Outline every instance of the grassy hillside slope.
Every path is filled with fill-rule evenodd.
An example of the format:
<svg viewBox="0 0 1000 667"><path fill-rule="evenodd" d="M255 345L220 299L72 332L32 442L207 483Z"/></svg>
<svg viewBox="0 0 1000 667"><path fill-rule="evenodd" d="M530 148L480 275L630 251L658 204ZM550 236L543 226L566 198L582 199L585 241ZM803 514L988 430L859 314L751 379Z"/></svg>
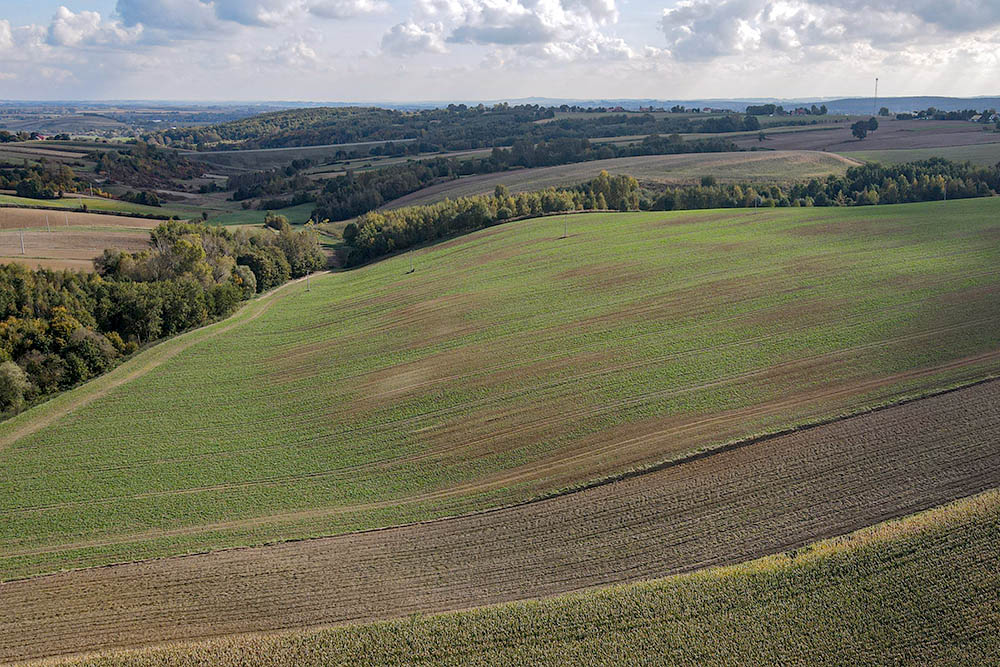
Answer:
<svg viewBox="0 0 1000 667"><path fill-rule="evenodd" d="M443 199L491 193L497 184L504 184L514 193L554 187L569 187L594 178L604 169L613 175L623 174L633 176L643 182L674 184L696 184L702 176L711 175L721 182L785 183L825 177L830 174L843 175L849 167L858 163L838 155L813 151L769 151L763 152L711 153L616 158L549 167L542 167L466 177L426 188L391 202L385 208L434 203Z"/></svg>
<svg viewBox="0 0 1000 667"><path fill-rule="evenodd" d="M872 208L575 215L568 218L569 237L562 240L563 218L529 220L501 226L417 251L412 274L402 256L351 272L289 286L227 322L171 341L172 357L154 365L145 360L167 353L157 347L101 379L0 425L0 577L24 576L55 569L368 528L463 512L520 500L748 435L850 410L1000 370L1000 242L1000 198Z"/></svg>
<svg viewBox="0 0 1000 667"><path fill-rule="evenodd" d="M465 612L275 636L238 636L204 643L120 653L69 661L76 666L111 667L167 665L304 665L503 664L678 664L682 665L837 664L991 664L1000 650L1000 576L995 566L1000 535L1000 493L993 491L898 521L889 522L788 553L646 583L620 586L533 602L507 604Z"/></svg>

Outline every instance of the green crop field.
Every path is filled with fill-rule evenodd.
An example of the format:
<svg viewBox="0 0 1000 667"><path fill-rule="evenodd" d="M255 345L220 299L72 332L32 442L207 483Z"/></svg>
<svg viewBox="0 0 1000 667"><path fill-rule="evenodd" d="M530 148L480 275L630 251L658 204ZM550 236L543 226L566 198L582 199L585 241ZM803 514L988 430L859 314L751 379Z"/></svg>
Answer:
<svg viewBox="0 0 1000 667"><path fill-rule="evenodd" d="M595 178L603 169L614 175L621 174L635 176L640 182L674 184L698 184L702 176L712 176L722 183L786 183L843 174L858 163L838 155L816 151L762 151L757 152L708 153L617 158L464 177L422 189L388 203L385 208L427 204L443 200L492 192L496 184L504 184L514 193L554 187L569 187Z"/></svg>
<svg viewBox="0 0 1000 667"><path fill-rule="evenodd" d="M900 520L886 523L800 549L738 565L538 601L506 604L462 612L270 636L237 636L193 644L107 654L57 663L96 667L150 667L160 665L249 665L260 667L287 665L526 664L658 664L696 665L827 664L993 664L1000 649L1000 575L995 566L1000 539L1000 494L994 491Z"/></svg>
<svg viewBox="0 0 1000 667"><path fill-rule="evenodd" d="M879 162L885 164L899 164L936 157L940 157L957 162L964 162L968 161L978 165L987 166L992 166L1000 163L1000 140L996 143L990 143L962 146L952 146L935 148L915 149L880 150L845 152L839 154L852 159L870 162Z"/></svg>
<svg viewBox="0 0 1000 667"><path fill-rule="evenodd" d="M742 210L569 215L509 223L416 251L409 257L394 257L360 269L291 284L248 305L230 320L161 343L102 377L0 425L0 579L68 568L391 525L512 503L725 442L988 375L1000 369L1000 198L861 208Z"/></svg>

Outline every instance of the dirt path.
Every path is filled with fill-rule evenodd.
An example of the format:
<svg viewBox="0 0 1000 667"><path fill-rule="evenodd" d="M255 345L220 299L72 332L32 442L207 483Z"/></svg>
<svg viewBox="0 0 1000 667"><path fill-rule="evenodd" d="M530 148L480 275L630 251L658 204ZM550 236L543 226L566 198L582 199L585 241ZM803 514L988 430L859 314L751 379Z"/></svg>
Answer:
<svg viewBox="0 0 1000 667"><path fill-rule="evenodd" d="M289 282L246 304L235 314L224 321L195 330L155 345L148 352L138 356L81 387L57 396L39 409L25 413L0 425L0 450L48 426L64 416L104 396L114 389L151 371L192 346L256 319L267 311L276 297L284 293L291 285L302 282L305 277Z"/></svg>
<svg viewBox="0 0 1000 667"><path fill-rule="evenodd" d="M746 559L796 547L1000 485L1000 382L991 382L691 460L651 473L541 502L451 519L365 533L70 572L0 585L0 661L253 631L266 631L465 608L671 574Z"/></svg>

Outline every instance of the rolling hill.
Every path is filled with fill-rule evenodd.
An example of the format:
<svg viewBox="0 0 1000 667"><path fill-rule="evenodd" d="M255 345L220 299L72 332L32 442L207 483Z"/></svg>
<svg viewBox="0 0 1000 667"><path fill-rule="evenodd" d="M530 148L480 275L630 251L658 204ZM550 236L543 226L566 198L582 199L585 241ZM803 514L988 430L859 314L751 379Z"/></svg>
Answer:
<svg viewBox="0 0 1000 667"><path fill-rule="evenodd" d="M514 503L745 437L859 409L993 373L1000 367L997 219L1000 199L842 209L742 210L583 215L522 221L492 228L415 252L413 273L401 256L362 269L287 285L227 320L160 344L102 377L0 425L0 576L9 579L70 568L393 525Z"/></svg>

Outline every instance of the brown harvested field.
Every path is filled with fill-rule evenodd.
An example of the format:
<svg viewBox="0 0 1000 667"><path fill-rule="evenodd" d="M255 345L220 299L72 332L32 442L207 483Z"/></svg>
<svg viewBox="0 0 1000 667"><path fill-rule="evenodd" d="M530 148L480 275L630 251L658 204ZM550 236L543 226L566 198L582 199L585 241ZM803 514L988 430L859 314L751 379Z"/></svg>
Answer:
<svg viewBox="0 0 1000 667"><path fill-rule="evenodd" d="M66 150L59 147L46 147L35 144L16 145L6 144L0 150L0 152L5 153L13 154L17 156L57 159L80 160L86 156L86 152L81 152Z"/></svg>
<svg viewBox="0 0 1000 667"><path fill-rule="evenodd" d="M865 150L916 149L1000 143L1000 134L990 131L985 131L982 125L960 121L911 121L880 120L880 128L861 142L852 136L849 124L845 123L835 129L770 134L765 142L759 142L756 135L738 138L734 141L743 148L760 147L776 150L804 150L825 151L834 153Z"/></svg>
<svg viewBox="0 0 1000 667"><path fill-rule="evenodd" d="M492 192L496 184L505 184L513 193L554 187L570 187L589 180L605 170L613 175L624 174L636 177L639 181L669 184L695 184L702 176L713 175L720 183L743 182L770 183L800 181L815 177L822 178L830 174L842 174L850 167L861 163L838 155L814 151L765 151L757 152L707 153L626 157L465 177L426 188L392 201L382 208L391 208L432 203L437 201Z"/></svg>
<svg viewBox="0 0 1000 667"><path fill-rule="evenodd" d="M161 224L163 220L109 214L87 213L69 210L56 210L10 207L0 207L0 230L38 228L47 228L84 227L99 228L117 227L135 229L150 230Z"/></svg>
<svg viewBox="0 0 1000 667"><path fill-rule="evenodd" d="M65 225L64 215L60 212L49 212L53 215L50 221L50 232L45 229L44 215L40 226L37 217L28 217L23 219L18 229L7 229L0 230L0 263L16 262L34 268L93 270L92 260L106 248L117 248L133 252L148 248L150 223L160 222L114 216L68 213L70 225ZM107 221L119 223L115 225L87 226L76 223L81 218L99 219L99 224ZM20 212L24 209L9 209L8 212Z"/></svg>
<svg viewBox="0 0 1000 667"><path fill-rule="evenodd" d="M0 585L0 660L15 660L245 632L278 630L465 608L663 576L779 552L996 487L1000 482L1000 384L994 381L776 437L743 443L727 450L690 458L653 472L547 500L456 518L343 536L76 571L7 583Z"/></svg>

